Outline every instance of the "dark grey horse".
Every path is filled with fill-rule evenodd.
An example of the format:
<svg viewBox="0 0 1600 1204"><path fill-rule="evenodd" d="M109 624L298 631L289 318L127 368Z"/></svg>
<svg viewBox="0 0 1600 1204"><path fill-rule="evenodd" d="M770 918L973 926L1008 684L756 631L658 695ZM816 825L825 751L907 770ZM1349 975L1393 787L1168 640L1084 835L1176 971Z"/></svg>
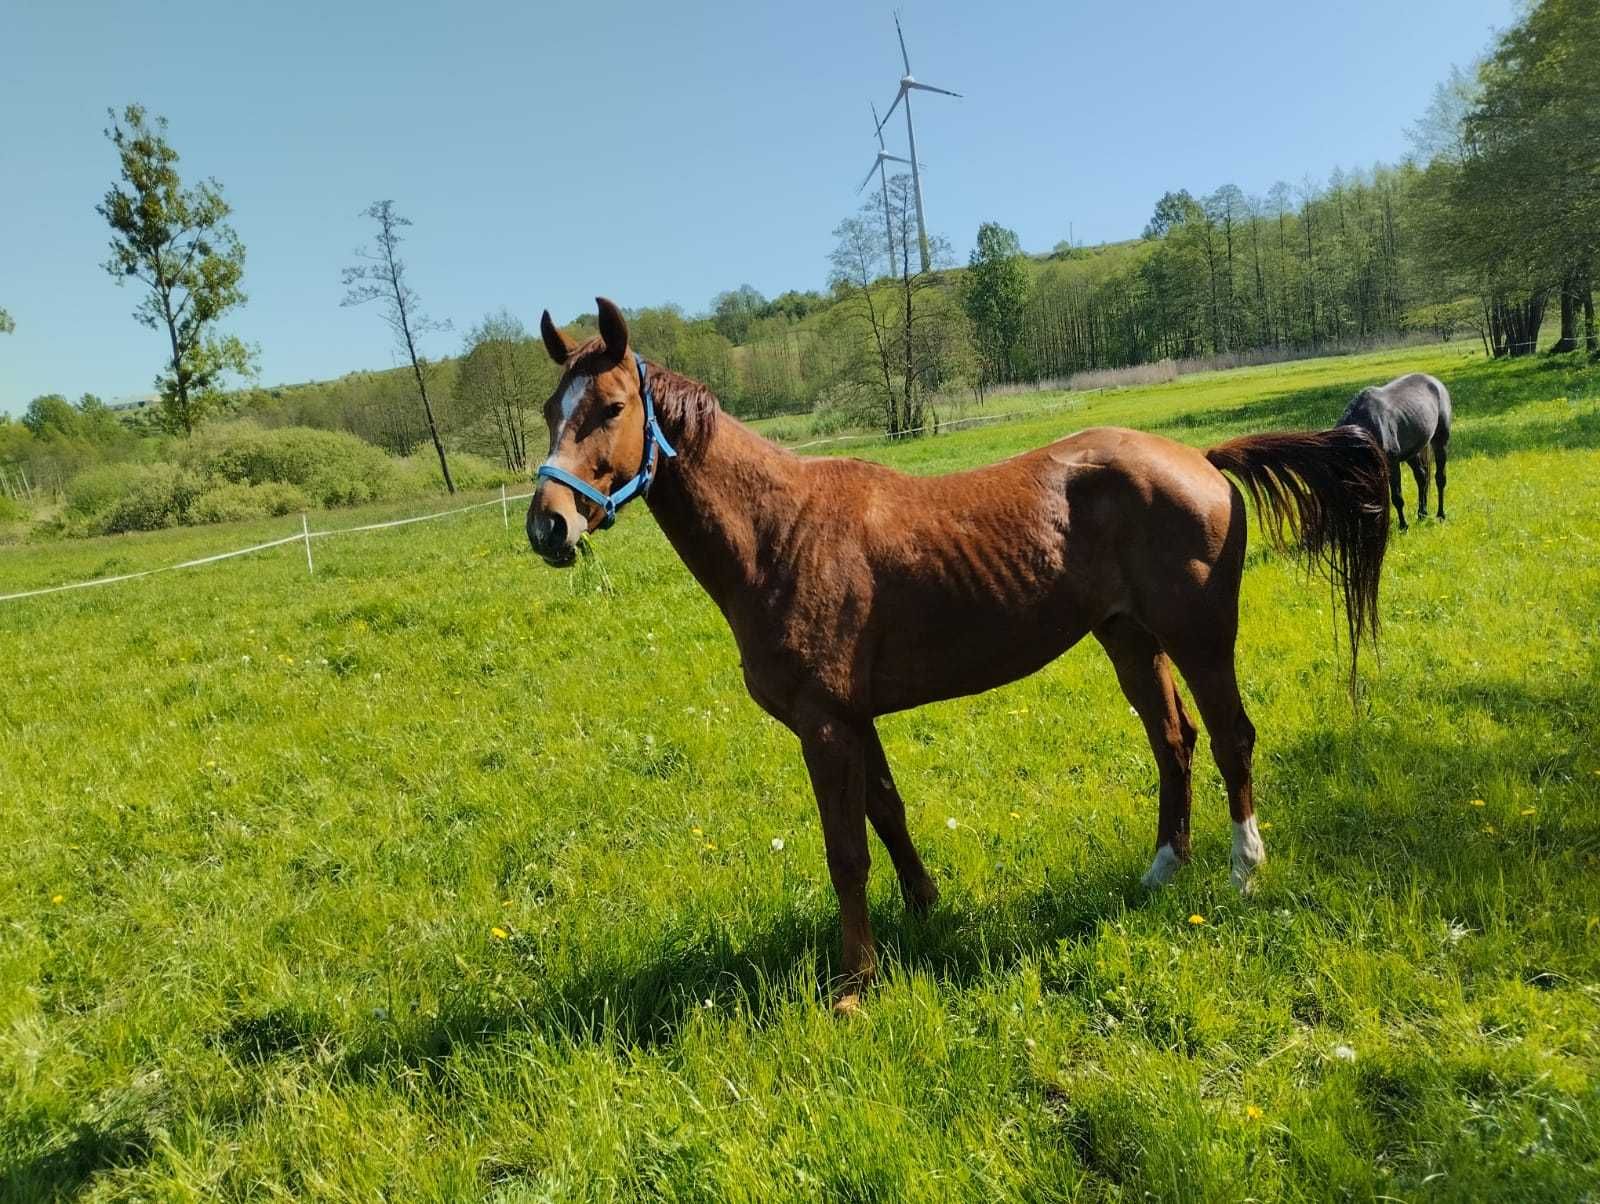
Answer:
<svg viewBox="0 0 1600 1204"><path fill-rule="evenodd" d="M1413 373L1398 378L1380 387L1365 387L1348 406L1338 425L1360 427L1373 435L1388 457L1392 499L1403 531L1407 526L1401 489L1400 462L1409 463L1418 487L1418 519L1427 518L1428 459L1434 460L1437 488L1437 518L1445 519L1444 500L1447 454L1452 414L1451 401L1445 386L1431 375Z"/></svg>

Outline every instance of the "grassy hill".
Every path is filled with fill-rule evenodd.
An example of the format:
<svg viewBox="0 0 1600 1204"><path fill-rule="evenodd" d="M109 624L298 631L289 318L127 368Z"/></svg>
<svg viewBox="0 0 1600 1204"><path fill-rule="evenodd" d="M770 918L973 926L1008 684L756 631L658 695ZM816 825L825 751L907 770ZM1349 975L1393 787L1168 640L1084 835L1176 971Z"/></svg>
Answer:
<svg viewBox="0 0 1600 1204"><path fill-rule="evenodd" d="M1583 1199L1600 1174L1600 541L1600 370L1560 359L1491 364L1456 346L1202 375L1079 398L1035 396L1033 417L913 443L837 448L923 473L987 462L1092 423L1136 424L1202 446L1245 431L1327 423L1358 386L1416 367L1442 375L1456 398L1449 519L1395 538L1384 576L1382 658L1364 662L1362 706L1352 714L1327 589L1254 543L1244 590L1239 672L1258 729L1257 801L1271 860L1247 901L1229 885L1227 810L1210 756L1197 758L1195 862L1162 894L1138 887L1154 834L1156 776L1141 732L1092 642L1009 688L885 719L880 730L944 901L926 923L907 919L881 852L871 894L887 975L852 1022L827 1010L837 925L812 798L794 740L748 701L728 632L641 508L597 541L598 556L564 575L540 565L495 510L318 544L315 576L294 545L206 568L0 606L0 803L10 832L0 870L0 1198L860 1199ZM0 579L20 587L161 564L285 533L279 521L0 550Z"/></svg>

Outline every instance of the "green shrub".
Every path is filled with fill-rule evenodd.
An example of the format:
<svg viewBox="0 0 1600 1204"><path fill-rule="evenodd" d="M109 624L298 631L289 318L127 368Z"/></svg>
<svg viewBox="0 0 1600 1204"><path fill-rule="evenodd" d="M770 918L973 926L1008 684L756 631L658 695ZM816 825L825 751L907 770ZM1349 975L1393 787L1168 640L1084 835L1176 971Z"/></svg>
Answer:
<svg viewBox="0 0 1600 1204"><path fill-rule="evenodd" d="M448 452L448 458L452 478L457 489L464 490L492 489L504 484L510 486L526 479L525 475L506 468L501 463L482 456L464 452ZM445 489L436 451L430 445L425 447L396 462L406 484L408 493L439 492Z"/></svg>
<svg viewBox="0 0 1600 1204"><path fill-rule="evenodd" d="M0 494L0 523L20 522L28 518L28 511L21 505L8 496Z"/></svg>
<svg viewBox="0 0 1600 1204"><path fill-rule="evenodd" d="M187 521L190 507L201 491L201 482L191 473L173 464L158 464L142 467L125 469L124 474L128 484L126 491L105 510L95 525L101 533L112 534L134 531L148 531L178 525Z"/></svg>
<svg viewBox="0 0 1600 1204"><path fill-rule="evenodd" d="M203 478L246 485L277 483L298 486L311 501L321 506L350 506L394 495L396 484L396 472L389 458L379 449L347 433L296 427L264 429L249 423L237 423L207 431L191 440L180 453L184 466Z"/></svg>
<svg viewBox="0 0 1600 1204"><path fill-rule="evenodd" d="M216 523L279 516L309 509L309 500L305 492L297 486L276 482L253 485L234 482L228 482L211 487L195 498L188 511L187 521L192 524Z"/></svg>
<svg viewBox="0 0 1600 1204"><path fill-rule="evenodd" d="M66 510L69 515L80 518L93 518L103 513L129 492L140 469L124 464L105 464L86 469L72 477L66 487Z"/></svg>

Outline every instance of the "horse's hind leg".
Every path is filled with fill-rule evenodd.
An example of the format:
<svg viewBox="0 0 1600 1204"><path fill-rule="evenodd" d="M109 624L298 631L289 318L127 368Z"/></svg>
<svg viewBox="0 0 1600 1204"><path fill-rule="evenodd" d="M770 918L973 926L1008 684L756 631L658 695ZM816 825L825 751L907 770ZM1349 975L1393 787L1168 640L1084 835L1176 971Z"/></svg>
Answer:
<svg viewBox="0 0 1600 1204"><path fill-rule="evenodd" d="M1160 803L1155 857L1142 882L1152 888L1164 885L1190 856L1191 764L1197 729L1185 710L1174 683L1168 659L1155 637L1128 616L1116 616L1093 632L1113 662L1121 689L1141 718L1159 769Z"/></svg>
<svg viewBox="0 0 1600 1204"><path fill-rule="evenodd" d="M1437 519L1445 519L1444 500L1446 477L1446 464L1448 453L1448 431L1441 436L1436 434L1432 443L1435 472L1437 499Z"/></svg>
<svg viewBox="0 0 1600 1204"><path fill-rule="evenodd" d="M1401 487L1400 460L1391 454L1388 458L1392 502L1398 516L1398 523L1400 530L1405 531L1407 527L1403 496Z"/></svg>
<svg viewBox="0 0 1600 1204"><path fill-rule="evenodd" d="M1408 460L1418 491L1418 505L1417 518L1424 521L1427 517L1428 473L1429 469L1427 448L1426 445Z"/></svg>
<svg viewBox="0 0 1600 1204"><path fill-rule="evenodd" d="M1174 658L1193 694L1210 737L1212 749L1227 790L1233 833L1231 861L1234 884L1243 892L1250 891L1254 871L1266 858L1253 806L1252 764L1255 730L1243 707L1233 663L1234 631L1228 631L1225 639L1211 638L1195 646L1173 648Z"/></svg>
<svg viewBox="0 0 1600 1204"><path fill-rule="evenodd" d="M866 808L868 819L889 852L907 909L917 915L926 914L939 899L939 892L917 853L908 831L903 801L897 790L880 740L875 730L869 726L863 734L866 750Z"/></svg>

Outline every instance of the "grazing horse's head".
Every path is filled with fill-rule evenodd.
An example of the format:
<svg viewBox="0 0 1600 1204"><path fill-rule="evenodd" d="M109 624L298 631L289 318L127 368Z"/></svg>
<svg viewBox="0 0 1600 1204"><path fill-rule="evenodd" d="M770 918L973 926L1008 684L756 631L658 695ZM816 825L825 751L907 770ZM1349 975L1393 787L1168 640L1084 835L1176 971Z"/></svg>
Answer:
<svg viewBox="0 0 1600 1204"><path fill-rule="evenodd" d="M608 524L615 504L641 493L658 458L647 440L642 363L629 353L629 330L620 309L606 298L597 298L599 336L578 344L565 335L544 312L540 330L549 355L562 370L557 386L543 408L550 433L549 452L528 510L526 528L532 548L552 565L567 566L575 561L578 542L588 532ZM623 495L641 476L644 484Z"/></svg>

